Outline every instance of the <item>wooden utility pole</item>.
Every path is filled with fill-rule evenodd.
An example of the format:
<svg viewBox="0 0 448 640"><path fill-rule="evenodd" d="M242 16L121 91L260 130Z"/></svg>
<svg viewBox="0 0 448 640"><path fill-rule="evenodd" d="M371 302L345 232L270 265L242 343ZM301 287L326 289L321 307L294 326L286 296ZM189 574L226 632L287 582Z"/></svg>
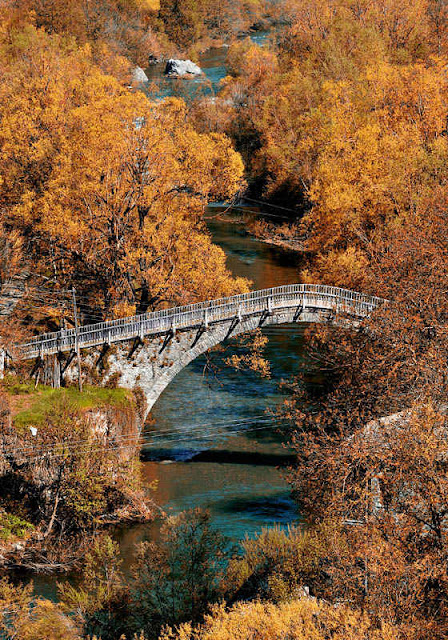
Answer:
<svg viewBox="0 0 448 640"><path fill-rule="evenodd" d="M82 392L82 388L81 365L80 355L79 340L79 332L77 311L76 296L76 290L74 286L72 290L73 300L73 305L75 328L75 345L77 357L78 371L78 379L79 391Z"/></svg>

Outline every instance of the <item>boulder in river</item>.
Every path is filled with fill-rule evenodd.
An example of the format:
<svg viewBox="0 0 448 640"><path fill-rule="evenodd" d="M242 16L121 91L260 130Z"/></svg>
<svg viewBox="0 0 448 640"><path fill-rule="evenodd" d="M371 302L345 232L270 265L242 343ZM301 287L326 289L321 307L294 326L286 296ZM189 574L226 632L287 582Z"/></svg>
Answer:
<svg viewBox="0 0 448 640"><path fill-rule="evenodd" d="M135 84L141 84L149 81L147 76L144 70L140 67L136 67L133 72L132 77L132 83Z"/></svg>
<svg viewBox="0 0 448 640"><path fill-rule="evenodd" d="M201 68L190 60L186 60L168 59L165 70L165 75L170 76L175 76L180 77L184 76L193 75L197 76L202 74Z"/></svg>
<svg viewBox="0 0 448 640"><path fill-rule="evenodd" d="M163 60L163 58L162 57L158 57L153 54L150 54L148 60L148 64L151 65L156 65L162 62Z"/></svg>

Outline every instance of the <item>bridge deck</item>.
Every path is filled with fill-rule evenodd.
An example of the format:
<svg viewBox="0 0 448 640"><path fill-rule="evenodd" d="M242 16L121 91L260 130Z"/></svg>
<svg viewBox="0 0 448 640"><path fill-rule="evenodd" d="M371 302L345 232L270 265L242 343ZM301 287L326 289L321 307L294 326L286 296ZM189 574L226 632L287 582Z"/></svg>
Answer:
<svg viewBox="0 0 448 640"><path fill-rule="evenodd" d="M303 309L332 310L336 313L344 313L357 318L367 317L384 300L348 290L322 285L292 284L190 305L163 310L80 327L78 332L79 348L88 348L128 340L139 337L162 334L172 331L193 329L250 315L260 315L282 309L298 307ZM17 354L22 360L74 350L76 346L76 333L74 329L39 335L26 343L17 345Z"/></svg>

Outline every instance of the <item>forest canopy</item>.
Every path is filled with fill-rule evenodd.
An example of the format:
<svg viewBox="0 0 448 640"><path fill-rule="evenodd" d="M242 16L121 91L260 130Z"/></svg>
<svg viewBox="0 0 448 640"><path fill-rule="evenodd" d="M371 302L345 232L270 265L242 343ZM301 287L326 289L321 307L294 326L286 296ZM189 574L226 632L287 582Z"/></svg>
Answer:
<svg viewBox="0 0 448 640"><path fill-rule="evenodd" d="M31 266L36 279L58 288L76 287L88 303L108 317L152 309L164 304L186 303L243 291L248 286L243 280L232 278L226 268L224 253L212 243L202 221L202 214L207 201L231 198L243 186L243 162L225 135L198 133L188 121L185 104L175 98L161 103L152 102L141 92L131 92L113 76L105 73L96 66L89 43L82 46L29 25L18 31L12 22L3 22L0 47L3 60L0 93L1 120L0 125L0 205L2 209L3 241L14 237L23 252L22 268ZM114 66L121 65L120 58L114 58ZM216 274L212 281L208 277L209 272Z"/></svg>
<svg viewBox="0 0 448 640"><path fill-rule="evenodd" d="M289 26L273 37L270 49L262 48L247 40L233 46L229 55L229 76L225 79L221 104L210 118L211 128L229 132L242 154L248 170L249 184L254 193L262 188L265 198L290 209L290 220L298 225L298 234L311 258L309 269L302 273L304 279L367 290L362 271L369 259L365 248L378 229L389 228L417 212L423 217L433 191L446 188L447 142L447 4L438 0L390 2L386 0L349 2L345 0L301 0L289 3ZM198 121L203 120L203 112L198 104Z"/></svg>

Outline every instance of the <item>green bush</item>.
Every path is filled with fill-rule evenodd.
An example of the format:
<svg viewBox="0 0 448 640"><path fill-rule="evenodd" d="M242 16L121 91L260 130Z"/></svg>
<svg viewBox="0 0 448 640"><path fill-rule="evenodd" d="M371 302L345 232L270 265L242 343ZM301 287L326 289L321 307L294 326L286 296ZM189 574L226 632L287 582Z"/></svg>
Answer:
<svg viewBox="0 0 448 640"><path fill-rule="evenodd" d="M0 540L7 541L12 538L16 537L21 538L34 529L34 526L30 523L12 514L0 510Z"/></svg>

